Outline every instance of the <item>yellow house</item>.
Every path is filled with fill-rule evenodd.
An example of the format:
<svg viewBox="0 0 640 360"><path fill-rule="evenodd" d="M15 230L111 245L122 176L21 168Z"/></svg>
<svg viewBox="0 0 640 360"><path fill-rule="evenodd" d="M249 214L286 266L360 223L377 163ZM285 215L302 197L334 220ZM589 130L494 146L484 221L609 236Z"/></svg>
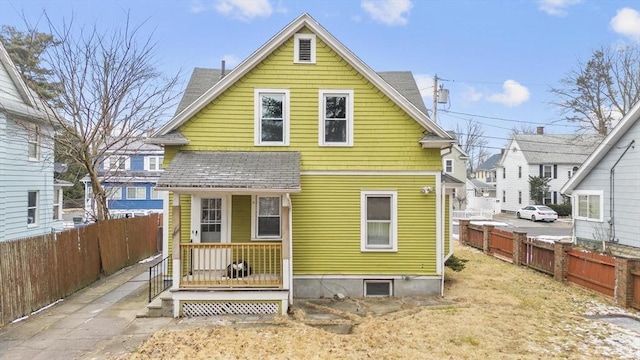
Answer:
<svg viewBox="0 0 640 360"><path fill-rule="evenodd" d="M156 189L166 191L165 255L171 257L173 276L173 316L211 315L225 313L285 313L295 298L386 296L423 296L443 294L444 262L451 253L448 222L450 205L442 172L442 156L455 140L429 118L411 72L376 73L307 14L303 13L229 73L196 68L174 118L148 140L165 147L164 170Z"/></svg>

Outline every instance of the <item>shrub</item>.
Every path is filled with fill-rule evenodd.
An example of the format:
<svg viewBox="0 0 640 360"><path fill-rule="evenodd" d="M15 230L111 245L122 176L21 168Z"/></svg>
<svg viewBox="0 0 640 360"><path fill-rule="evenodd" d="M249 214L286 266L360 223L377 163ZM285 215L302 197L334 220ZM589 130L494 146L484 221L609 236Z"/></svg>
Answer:
<svg viewBox="0 0 640 360"><path fill-rule="evenodd" d="M469 260L459 258L454 255L452 255L446 260L445 265L454 271L458 272L464 269L465 265L465 263Z"/></svg>
<svg viewBox="0 0 640 360"><path fill-rule="evenodd" d="M571 204L548 204L545 206L547 206L551 208L557 212L559 216L570 216L572 212L572 208Z"/></svg>

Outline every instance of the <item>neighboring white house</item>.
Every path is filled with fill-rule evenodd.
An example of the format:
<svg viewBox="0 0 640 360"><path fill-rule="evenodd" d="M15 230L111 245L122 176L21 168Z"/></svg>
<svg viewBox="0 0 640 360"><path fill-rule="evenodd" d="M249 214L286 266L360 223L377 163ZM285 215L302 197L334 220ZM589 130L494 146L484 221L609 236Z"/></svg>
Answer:
<svg viewBox="0 0 640 360"><path fill-rule="evenodd" d="M496 179L496 165L499 161L502 155L503 154L494 154L477 167L474 173L475 175L475 179L487 184L492 185L495 189Z"/></svg>
<svg viewBox="0 0 640 360"><path fill-rule="evenodd" d="M463 209L466 205L466 180L467 174L466 163L468 159L468 155L455 143L454 146L441 150L443 165L443 173L451 177L448 182L447 193L451 196L453 209ZM448 131L454 138L456 137L454 133L450 131Z"/></svg>
<svg viewBox="0 0 640 360"><path fill-rule="evenodd" d="M598 136L573 134L569 135L549 134L544 134L542 127L538 127L537 134L514 135L497 164L496 195L502 204L502 211L509 212L514 212L526 205L533 205L533 201L530 197L529 176L550 178L549 189L544 199L544 204L561 204L565 202L560 193L560 189L578 170L581 165L596 147L602 138Z"/></svg>
<svg viewBox="0 0 640 360"><path fill-rule="evenodd" d="M49 233L63 228L61 205L62 192L60 186L54 187L54 157L52 139L53 129L48 124L46 110L42 103L27 86L19 74L4 47L0 43L0 241L29 237Z"/></svg>
<svg viewBox="0 0 640 360"><path fill-rule="evenodd" d="M562 187L561 192L571 196L573 207L573 238L575 242L620 249L619 245L640 248L640 103L637 103L626 115L586 160L573 178Z"/></svg>

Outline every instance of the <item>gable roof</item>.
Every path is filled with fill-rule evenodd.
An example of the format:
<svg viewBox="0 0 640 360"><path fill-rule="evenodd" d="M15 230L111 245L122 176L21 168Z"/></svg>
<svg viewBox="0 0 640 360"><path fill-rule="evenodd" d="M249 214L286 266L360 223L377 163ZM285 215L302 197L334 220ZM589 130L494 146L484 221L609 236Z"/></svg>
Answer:
<svg viewBox="0 0 640 360"><path fill-rule="evenodd" d="M500 154L494 154L477 167L476 170L482 170L489 171L493 169L498 161L499 161L502 155Z"/></svg>
<svg viewBox="0 0 640 360"><path fill-rule="evenodd" d="M565 134L520 134L513 136L505 152L498 163L498 165L502 165L510 150L515 142L525 158L528 164L582 164L602 139L602 137L595 135Z"/></svg>
<svg viewBox="0 0 640 360"><path fill-rule="evenodd" d="M582 164L582 165L570 180L564 184L560 191L562 194L570 194L577 186L597 165L607 154L609 151L621 138L625 134L637 123L640 118L640 101L634 105L618 124L604 139Z"/></svg>
<svg viewBox="0 0 640 360"><path fill-rule="evenodd" d="M282 44L304 27L310 30L355 69L425 128L441 138L450 139L449 135L439 126L430 120L426 113L417 107L386 81L380 75L376 73L325 29L308 14L304 13L289 24L246 59L196 99L175 115L173 119L155 133L154 137L165 135L175 130L251 70Z"/></svg>
<svg viewBox="0 0 640 360"><path fill-rule="evenodd" d="M8 98L0 97L0 109L27 120L36 119L42 120L47 118L47 114L46 109L38 98L31 89L27 86L10 57L3 44L0 41L0 66L4 67L11 80L19 94L22 102L17 102Z"/></svg>

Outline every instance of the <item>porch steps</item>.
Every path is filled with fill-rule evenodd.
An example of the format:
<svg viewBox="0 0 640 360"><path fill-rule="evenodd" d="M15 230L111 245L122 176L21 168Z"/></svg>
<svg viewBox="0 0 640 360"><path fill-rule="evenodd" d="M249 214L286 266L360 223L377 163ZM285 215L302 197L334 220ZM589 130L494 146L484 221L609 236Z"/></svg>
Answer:
<svg viewBox="0 0 640 360"><path fill-rule="evenodd" d="M171 294L169 290L165 290L142 310L136 317L141 318L168 317L173 317L173 300Z"/></svg>

